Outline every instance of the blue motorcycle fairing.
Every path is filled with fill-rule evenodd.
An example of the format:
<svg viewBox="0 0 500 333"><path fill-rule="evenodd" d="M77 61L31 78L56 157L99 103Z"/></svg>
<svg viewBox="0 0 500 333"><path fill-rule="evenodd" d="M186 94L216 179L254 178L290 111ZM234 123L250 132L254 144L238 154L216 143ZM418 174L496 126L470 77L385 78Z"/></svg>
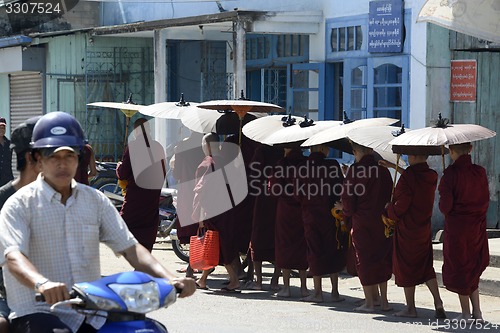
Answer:
<svg viewBox="0 0 500 333"><path fill-rule="evenodd" d="M122 300L113 290L107 286L111 284L126 284L135 285L147 283L153 281L157 283L159 292L160 307L166 306L165 301L171 292L173 291L175 295L175 289L166 278L155 278L143 272L137 271L133 271L129 272L123 272L104 277L95 281L76 283L73 288L88 295L92 295L112 300L120 305L124 311L127 309L125 304Z"/></svg>
<svg viewBox="0 0 500 333"><path fill-rule="evenodd" d="M118 333L116 332L125 333L135 333L139 332L148 333L167 333L168 331L164 325L156 321L151 319L136 321L116 322L108 322L97 331L100 333Z"/></svg>

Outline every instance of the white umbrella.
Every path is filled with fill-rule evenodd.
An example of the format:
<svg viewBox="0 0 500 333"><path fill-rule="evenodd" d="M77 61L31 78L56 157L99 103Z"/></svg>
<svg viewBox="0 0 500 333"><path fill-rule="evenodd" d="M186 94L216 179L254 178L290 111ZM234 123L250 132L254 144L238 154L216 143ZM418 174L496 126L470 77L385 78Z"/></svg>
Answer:
<svg viewBox="0 0 500 333"><path fill-rule="evenodd" d="M255 112L270 113L278 113L285 112L285 109L279 106L274 104L256 101L247 100L244 96L242 90L240 99L232 100L216 100L204 102L198 105L199 108L222 111L231 111L239 113Z"/></svg>
<svg viewBox="0 0 500 333"><path fill-rule="evenodd" d="M283 112L286 110L278 105L262 102L246 100L242 90L240 99L234 100L218 100L203 102L198 105L199 109L216 110L222 113L219 120L213 113L209 115L195 114L186 118L180 118L187 127L192 126L200 130L208 130L214 122L218 123L212 126L212 131L222 134L228 134L223 132L230 132L231 134L235 134L233 130L233 115L237 115L239 122L239 127L238 132L240 144L241 142L242 127L248 122L255 119L255 115L248 116L248 113L260 113ZM196 125L196 118L205 124L202 126ZM227 120L227 124L219 125L221 119L225 121Z"/></svg>
<svg viewBox="0 0 500 333"><path fill-rule="evenodd" d="M278 115L271 115L266 117L260 118L248 123L242 127L242 132L245 136L254 141L262 143L266 137L275 132L283 128L283 123L282 118L288 116ZM296 122L300 119L299 117L291 116Z"/></svg>
<svg viewBox="0 0 500 333"><path fill-rule="evenodd" d="M368 147L373 149L385 159L391 161L391 162L396 161L401 168L407 165L403 160L400 160L392 150L392 146L388 143L398 136L411 130L393 126L375 126L373 127L362 127L350 130L347 134L347 137L352 141L363 146Z"/></svg>
<svg viewBox="0 0 500 333"><path fill-rule="evenodd" d="M243 134L252 140L269 145L297 145L316 133L340 124L340 121L313 121L309 119L290 115L286 116L276 115L272 115L259 119L255 120L243 126Z"/></svg>
<svg viewBox="0 0 500 333"><path fill-rule="evenodd" d="M320 121L313 121L306 119L304 119L290 126L284 127L266 137L262 142L269 145L283 145L290 144L292 145L301 143L317 133L339 126L343 122L330 120Z"/></svg>
<svg viewBox="0 0 500 333"><path fill-rule="evenodd" d="M444 169L444 155L446 152L445 145L450 145L471 142L494 137L497 133L482 126L474 124L449 124L448 119L444 118L439 114L438 120L435 126L418 129L402 134L388 143L392 145L393 152L401 154L408 154L443 155L443 167Z"/></svg>
<svg viewBox="0 0 500 333"><path fill-rule="evenodd" d="M328 129L318 133L312 136L300 146L307 147L320 144L331 144L336 142L340 140L347 139L347 134L350 130L361 127L380 126L390 125L395 123L399 121L398 119L386 118L380 117L382 118L371 118L358 120L347 123L341 124L340 126Z"/></svg>
<svg viewBox="0 0 500 333"><path fill-rule="evenodd" d="M184 94L182 92L179 102L166 102L156 103L139 109L139 112L145 115L157 118L174 119L181 119L185 113L193 112L200 109L196 107L200 103L186 102L184 98Z"/></svg>
<svg viewBox="0 0 500 333"><path fill-rule="evenodd" d="M242 118L234 112L220 112L213 110L204 110L200 109L196 110L194 109L189 112L183 113L180 119L184 126L195 132L202 133L233 134L239 134L240 127L257 118L259 114L249 113L244 114Z"/></svg>
<svg viewBox="0 0 500 333"><path fill-rule="evenodd" d="M91 103L86 104L90 106L118 109L122 111L125 115L130 117L132 116L138 111L145 107L145 105L141 105L124 102L123 103L117 102L95 102Z"/></svg>
<svg viewBox="0 0 500 333"><path fill-rule="evenodd" d="M88 103L87 105L91 106L109 108L118 109L126 116L125 131L125 136L123 145L125 148L126 144L128 135L128 129L130 121L130 118L142 108L146 106L137 104L132 101L132 94L130 94L128 100L122 103L118 102L98 102Z"/></svg>
<svg viewBox="0 0 500 333"><path fill-rule="evenodd" d="M417 22L428 22L465 34L497 43L500 43L500 2L496 0L468 1L463 0L427 0L418 15Z"/></svg>

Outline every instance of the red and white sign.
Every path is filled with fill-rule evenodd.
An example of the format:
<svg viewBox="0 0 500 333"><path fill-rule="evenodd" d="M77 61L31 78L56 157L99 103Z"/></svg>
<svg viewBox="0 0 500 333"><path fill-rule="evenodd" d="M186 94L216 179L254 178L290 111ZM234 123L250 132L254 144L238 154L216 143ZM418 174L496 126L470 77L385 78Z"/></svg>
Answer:
<svg viewBox="0 0 500 333"><path fill-rule="evenodd" d="M450 94L450 101L455 102L476 102L477 73L477 64L476 60L451 60L451 71Z"/></svg>

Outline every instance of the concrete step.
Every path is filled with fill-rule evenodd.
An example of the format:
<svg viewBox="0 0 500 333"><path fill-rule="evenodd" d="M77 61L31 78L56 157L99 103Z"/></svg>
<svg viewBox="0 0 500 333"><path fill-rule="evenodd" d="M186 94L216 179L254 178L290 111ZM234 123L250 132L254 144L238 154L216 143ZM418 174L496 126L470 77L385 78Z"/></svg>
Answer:
<svg viewBox="0 0 500 333"><path fill-rule="evenodd" d="M500 297L500 268L496 267L488 266L482 274L480 280L479 286L479 290L480 294L493 296ZM443 262L438 260L434 260L434 268L436 272L438 283L440 287L444 287L442 281L442 268Z"/></svg>

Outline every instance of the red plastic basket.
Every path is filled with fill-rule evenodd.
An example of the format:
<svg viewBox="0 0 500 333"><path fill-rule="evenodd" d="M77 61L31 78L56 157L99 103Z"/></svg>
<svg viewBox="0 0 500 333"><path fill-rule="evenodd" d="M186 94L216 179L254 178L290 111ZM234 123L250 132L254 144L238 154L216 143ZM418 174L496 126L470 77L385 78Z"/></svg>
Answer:
<svg viewBox="0 0 500 333"><path fill-rule="evenodd" d="M219 235L218 231L210 230L206 230L203 234L203 230L198 229L197 236L190 236L190 265L192 269L196 269L203 270L211 269L219 264Z"/></svg>

